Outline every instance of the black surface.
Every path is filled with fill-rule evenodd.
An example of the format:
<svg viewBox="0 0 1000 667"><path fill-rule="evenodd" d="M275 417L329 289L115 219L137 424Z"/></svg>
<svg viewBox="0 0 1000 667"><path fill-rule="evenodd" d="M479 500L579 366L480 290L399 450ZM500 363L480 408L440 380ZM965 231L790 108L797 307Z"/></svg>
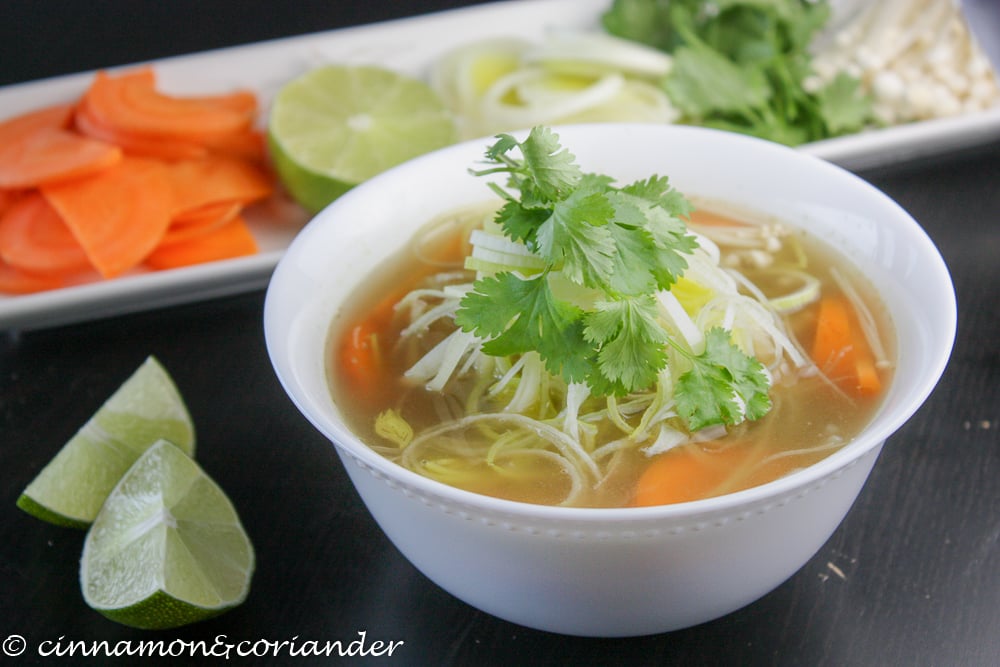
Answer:
<svg viewBox="0 0 1000 667"><path fill-rule="evenodd" d="M3 335L0 346L0 638L21 634L28 649L14 664L39 664L38 651L103 640L203 640L207 642L314 641L392 640L405 642L385 664L412 665L1000 665L1000 353L1000 142L979 149L862 174L895 198L921 222L939 246L954 275L959 304L958 341L942 383L921 411L890 440L861 496L838 532L796 576L756 603L717 621L666 635L616 640L570 638L529 630L492 618L457 601L423 578L391 546L362 508L329 444L310 427L283 394L267 361L261 328L263 293L47 330ZM199 427L199 460L234 501L257 548L258 568L250 597L241 608L200 625L156 634L115 625L84 606L76 574L84 533L50 526L22 514L13 504L21 489L89 415L148 354L156 354L175 376ZM468 3L320 2L19 2L6 3L0 21L0 82L9 82L404 15ZM319 659L238 659L232 648L233 664L311 664ZM177 663L224 663L221 657ZM78 650L65 664L85 663ZM124 664L102 657L93 664Z"/></svg>

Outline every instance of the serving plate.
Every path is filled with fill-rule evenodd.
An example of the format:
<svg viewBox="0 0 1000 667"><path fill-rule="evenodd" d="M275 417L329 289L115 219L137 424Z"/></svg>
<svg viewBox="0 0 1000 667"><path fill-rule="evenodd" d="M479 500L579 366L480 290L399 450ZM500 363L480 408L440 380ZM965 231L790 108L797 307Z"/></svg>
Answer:
<svg viewBox="0 0 1000 667"><path fill-rule="evenodd" d="M475 39L509 36L514 25L522 38L541 39L549 30L594 28L610 0L511 0L407 18L168 58L154 61L160 88L174 94L206 94L240 88L256 91L262 104L261 118L266 118L269 101L283 84L304 71L324 63L376 64L415 76L424 76L429 65L443 52ZM172 270L153 272L137 272L115 279L24 296L0 296L0 329L9 330L41 328L261 289L305 218L285 210L276 216L273 209L256 208L247 216L262 251L255 256ZM1000 135L1000 107L985 112L894 127L805 145L801 149L852 170L887 165L977 145ZM80 96L90 81L94 72L82 73L0 88L0 108L4 117Z"/></svg>

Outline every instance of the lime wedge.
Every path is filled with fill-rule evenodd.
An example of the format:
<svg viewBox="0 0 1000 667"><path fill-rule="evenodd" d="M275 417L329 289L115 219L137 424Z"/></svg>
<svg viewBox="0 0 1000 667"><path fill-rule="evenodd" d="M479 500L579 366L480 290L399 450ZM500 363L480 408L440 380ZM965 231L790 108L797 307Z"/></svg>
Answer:
<svg viewBox="0 0 1000 667"><path fill-rule="evenodd" d="M194 460L168 441L162 440L151 446L129 469L114 488L88 532L81 560L80 581L86 604L115 621L142 629L169 629L215 616L241 603L247 595L255 563L254 551L230 499Z"/></svg>
<svg viewBox="0 0 1000 667"><path fill-rule="evenodd" d="M292 196L308 209L318 211L355 185L399 163L455 142L458 138L455 121L435 92L422 81L380 67L328 65L314 69L285 84L273 100L268 126L269 149L279 177Z"/></svg>
<svg viewBox="0 0 1000 667"><path fill-rule="evenodd" d="M28 486L17 500L18 507L38 518L55 524L85 528L93 521L114 485L144 451L160 438L168 439L193 456L195 439L193 422L173 381L155 357L149 357L116 391L63 447Z"/></svg>

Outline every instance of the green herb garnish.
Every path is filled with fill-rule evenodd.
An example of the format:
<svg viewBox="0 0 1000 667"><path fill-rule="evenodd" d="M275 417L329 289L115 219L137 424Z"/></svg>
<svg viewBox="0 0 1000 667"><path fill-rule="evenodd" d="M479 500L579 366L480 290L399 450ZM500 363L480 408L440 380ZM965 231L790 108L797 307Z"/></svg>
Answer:
<svg viewBox="0 0 1000 667"><path fill-rule="evenodd" d="M673 104L683 113L685 122L745 133L792 145L859 131L873 121L871 100L862 93L859 80L843 73L820 90L810 90L806 83L813 77L810 44L829 17L830 9L826 0L615 0L610 10L603 15L602 22L609 33L656 47L673 56L673 67L662 83Z"/></svg>
<svg viewBox="0 0 1000 667"><path fill-rule="evenodd" d="M505 236L520 243L541 260L542 268L525 275L506 270L478 279L462 301L455 320L462 329L484 339L483 352L496 357L538 352L549 372L571 382L586 383L595 396L622 395L654 386L669 361L668 347L677 350L676 358L690 367L676 382L675 395L681 416L692 430L715 424L734 424L764 415L769 407L768 382L760 362L742 353L722 328L708 332L705 349L697 355L672 338L661 322L656 293L670 288L688 267L686 258L698 245L682 220L692 211L688 200L670 186L666 177L655 176L618 188L608 176L584 173L550 128L535 127L522 143L504 133L486 152L487 169L471 172L476 175L506 173L506 186L491 182L489 186L505 200L495 219ZM518 148L520 157L510 154Z"/></svg>

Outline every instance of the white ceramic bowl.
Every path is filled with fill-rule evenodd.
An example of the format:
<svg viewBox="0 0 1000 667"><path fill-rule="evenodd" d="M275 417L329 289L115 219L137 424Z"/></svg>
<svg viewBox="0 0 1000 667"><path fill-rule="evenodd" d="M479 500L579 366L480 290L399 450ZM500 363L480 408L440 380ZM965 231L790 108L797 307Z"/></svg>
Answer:
<svg viewBox="0 0 1000 667"><path fill-rule="evenodd" d="M344 301L372 268L401 248L418 228L439 213L492 197L483 180L466 172L481 159L489 139L463 143L414 160L374 178L342 196L305 227L279 263L268 288L264 318L267 347L279 379L297 407L333 444L366 506L393 543L424 574L453 595L486 612L529 627L574 635L621 636L650 634L694 625L729 613L761 597L791 576L817 552L849 511L886 439L916 411L936 384L950 354L956 323L956 306L950 276L937 250L916 222L888 197L848 172L793 150L733 134L671 126L611 124L557 128L562 140L586 170L611 174L622 184L654 174L668 175L673 185L688 195L728 202L799 225L827 240L868 273L886 302L898 335L898 370L880 412L862 434L843 449L811 467L766 485L713 499L662 507L615 509L580 509L539 506L496 499L458 490L414 474L378 456L346 427L338 406L333 403L324 372L324 349L331 324Z"/></svg>

